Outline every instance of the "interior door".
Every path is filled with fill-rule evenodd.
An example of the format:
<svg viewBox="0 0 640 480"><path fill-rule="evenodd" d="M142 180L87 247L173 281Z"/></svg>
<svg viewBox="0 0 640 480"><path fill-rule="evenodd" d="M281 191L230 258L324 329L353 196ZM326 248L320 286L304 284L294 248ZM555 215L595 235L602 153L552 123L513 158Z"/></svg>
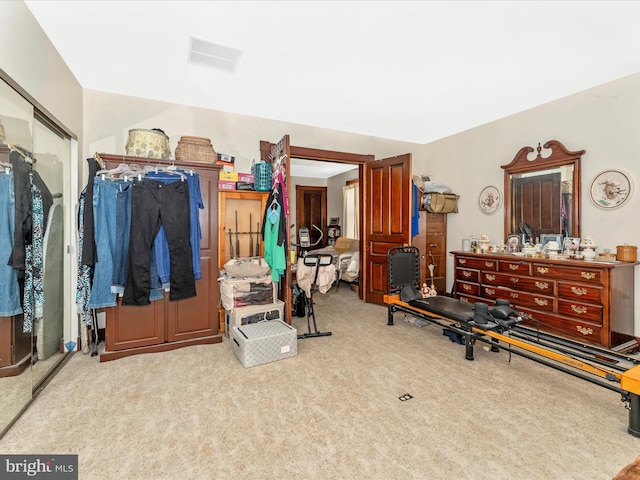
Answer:
<svg viewBox="0 0 640 480"><path fill-rule="evenodd" d="M361 190L363 197L363 219L364 245L360 288L364 290L363 301L384 305L384 296L387 292L387 269L386 254L391 247L410 245L411 189L411 154L405 154L364 164L364 186Z"/></svg>
<svg viewBox="0 0 640 480"><path fill-rule="evenodd" d="M318 244L316 249L327 245L327 234L326 230L327 220L327 187L308 186L296 185L296 220L295 229L298 230L303 226L309 229L311 245L320 239L320 233L311 225L315 225L323 231L323 242Z"/></svg>

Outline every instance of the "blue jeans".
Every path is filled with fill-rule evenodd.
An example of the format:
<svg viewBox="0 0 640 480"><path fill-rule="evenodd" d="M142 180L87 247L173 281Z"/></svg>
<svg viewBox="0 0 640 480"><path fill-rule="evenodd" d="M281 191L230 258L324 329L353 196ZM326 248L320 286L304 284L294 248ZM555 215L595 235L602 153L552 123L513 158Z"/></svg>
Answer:
<svg viewBox="0 0 640 480"><path fill-rule="evenodd" d="M95 237L97 258L94 268L93 282L89 299L88 308L93 309L116 306L116 295L112 292L111 287L113 277L115 250L116 252L116 231L117 193L124 180L109 180L95 177L93 183L94 193L93 200Z"/></svg>
<svg viewBox="0 0 640 480"><path fill-rule="evenodd" d="M12 316L22 313L20 298L18 279L18 270L13 268L7 264L13 248L14 242L15 196L13 180L13 174L1 172L0 175L0 297L2 300L0 303L0 316Z"/></svg>

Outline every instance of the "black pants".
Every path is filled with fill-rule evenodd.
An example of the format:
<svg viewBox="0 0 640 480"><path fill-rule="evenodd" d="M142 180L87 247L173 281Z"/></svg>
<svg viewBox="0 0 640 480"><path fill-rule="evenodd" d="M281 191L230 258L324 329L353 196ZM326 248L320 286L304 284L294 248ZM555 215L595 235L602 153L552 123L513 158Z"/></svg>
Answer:
<svg viewBox="0 0 640 480"><path fill-rule="evenodd" d="M131 194L131 225L126 279L122 305L149 305L150 281L150 253L155 236L163 224L169 249L170 281L170 300L186 299L196 295L190 240L189 190L187 181L178 181L169 184L147 179L134 183Z"/></svg>

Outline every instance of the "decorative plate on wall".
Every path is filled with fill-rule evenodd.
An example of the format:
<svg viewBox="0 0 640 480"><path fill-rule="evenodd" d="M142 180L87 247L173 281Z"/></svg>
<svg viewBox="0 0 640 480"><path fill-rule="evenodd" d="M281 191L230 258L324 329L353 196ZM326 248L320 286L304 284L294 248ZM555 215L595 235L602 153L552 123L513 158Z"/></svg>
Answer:
<svg viewBox="0 0 640 480"><path fill-rule="evenodd" d="M611 209L619 207L626 203L633 193L633 183L631 177L627 174L619 170L611 169L613 170L606 170L598 174L591 183L590 192L591 200L599 207L607 209Z"/></svg>
<svg viewBox="0 0 640 480"><path fill-rule="evenodd" d="M502 205L503 200L503 196L501 191L498 187L492 186L486 186L481 192L479 198L479 206L483 213L490 215L494 214L499 210Z"/></svg>

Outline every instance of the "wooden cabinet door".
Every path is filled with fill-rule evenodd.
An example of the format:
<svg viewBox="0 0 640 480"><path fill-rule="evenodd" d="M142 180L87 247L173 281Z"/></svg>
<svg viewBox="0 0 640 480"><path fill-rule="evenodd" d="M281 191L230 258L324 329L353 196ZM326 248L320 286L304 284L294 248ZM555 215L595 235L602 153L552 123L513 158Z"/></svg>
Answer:
<svg viewBox="0 0 640 480"><path fill-rule="evenodd" d="M213 257L201 257L202 278L196 280L196 296L191 298L167 303L168 307L167 320L167 341L171 342L181 340L210 336L218 334L218 310L217 306L218 300L217 295L211 295L212 283L217 284L217 270ZM217 293L217 287L213 290Z"/></svg>
<svg viewBox="0 0 640 480"><path fill-rule="evenodd" d="M160 344L165 342L165 299L156 300L145 306L122 306L120 296L117 301L117 307L106 309L106 325L105 329L106 351L112 351Z"/></svg>

